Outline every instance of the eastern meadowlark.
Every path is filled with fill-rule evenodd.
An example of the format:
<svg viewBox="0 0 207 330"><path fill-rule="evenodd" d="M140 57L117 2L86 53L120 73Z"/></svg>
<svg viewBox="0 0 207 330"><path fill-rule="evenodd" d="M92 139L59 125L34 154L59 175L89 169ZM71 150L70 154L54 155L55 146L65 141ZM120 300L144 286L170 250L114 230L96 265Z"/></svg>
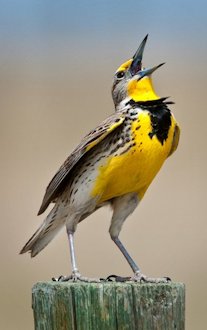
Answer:
<svg viewBox="0 0 207 330"><path fill-rule="evenodd" d="M113 210L113 214L109 231L111 237L126 259L135 274L131 279L135 281L166 282L167 278L149 278L142 274L138 266L132 259L118 237L125 220L135 209L143 197L147 189L166 159L176 150L179 140L180 129L172 113L167 106L171 103L156 94L153 88L151 74L163 64L145 70L142 66L142 56L147 39L147 35L140 45L133 58L122 64L115 73L112 88L112 95L115 106L115 112L88 134L66 160L48 185L43 201L38 214L43 213L51 202L54 206L40 227L22 249L20 253L31 252L32 258L36 255L50 242L63 226L66 226L70 249L72 269L72 275L68 277L62 277L61 280L71 279L76 280L91 281L81 275L77 267L74 249L74 234L79 223L102 206L110 204Z"/></svg>

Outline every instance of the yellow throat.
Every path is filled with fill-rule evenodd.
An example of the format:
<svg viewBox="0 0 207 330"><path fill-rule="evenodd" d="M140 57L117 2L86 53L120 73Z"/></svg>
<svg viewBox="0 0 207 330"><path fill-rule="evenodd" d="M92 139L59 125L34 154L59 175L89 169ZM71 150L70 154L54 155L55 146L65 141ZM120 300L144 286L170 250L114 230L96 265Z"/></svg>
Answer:
<svg viewBox="0 0 207 330"><path fill-rule="evenodd" d="M130 80L127 87L128 95L130 98L137 102L140 101L148 101L160 99L160 98L155 92L152 81L151 76L146 76L139 80L133 79ZM117 72L122 71L124 71L128 69L132 62L132 58L124 63L118 68Z"/></svg>
<svg viewBox="0 0 207 330"><path fill-rule="evenodd" d="M160 97L155 93L152 82L151 77L147 77L147 76L138 81L136 80L131 80L128 85L127 90L128 88L128 94L130 98L137 102L140 101L148 101L160 99Z"/></svg>

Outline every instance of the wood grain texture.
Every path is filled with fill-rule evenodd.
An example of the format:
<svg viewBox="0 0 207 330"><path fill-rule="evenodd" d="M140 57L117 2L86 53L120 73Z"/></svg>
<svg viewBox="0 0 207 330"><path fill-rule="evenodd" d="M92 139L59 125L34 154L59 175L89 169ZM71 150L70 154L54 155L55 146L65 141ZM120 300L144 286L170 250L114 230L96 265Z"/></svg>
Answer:
<svg viewBox="0 0 207 330"><path fill-rule="evenodd" d="M32 292L32 305L34 313L35 330L138 330L184 330L185 298L185 289L184 284L180 283L158 284L116 283L112 282L104 283L73 283L41 282L34 285Z"/></svg>

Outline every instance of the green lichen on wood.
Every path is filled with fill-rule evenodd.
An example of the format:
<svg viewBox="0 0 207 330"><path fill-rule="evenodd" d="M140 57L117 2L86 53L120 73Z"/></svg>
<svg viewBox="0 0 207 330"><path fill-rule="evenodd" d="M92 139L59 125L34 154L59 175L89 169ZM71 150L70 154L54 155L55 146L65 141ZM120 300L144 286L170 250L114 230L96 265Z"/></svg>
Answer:
<svg viewBox="0 0 207 330"><path fill-rule="evenodd" d="M157 284L120 283L108 282L110 283L75 283L65 282L61 283L55 282L40 282L33 287L32 296L32 305L34 313L35 330L138 330L184 330L185 294L185 289L183 284L179 283Z"/></svg>

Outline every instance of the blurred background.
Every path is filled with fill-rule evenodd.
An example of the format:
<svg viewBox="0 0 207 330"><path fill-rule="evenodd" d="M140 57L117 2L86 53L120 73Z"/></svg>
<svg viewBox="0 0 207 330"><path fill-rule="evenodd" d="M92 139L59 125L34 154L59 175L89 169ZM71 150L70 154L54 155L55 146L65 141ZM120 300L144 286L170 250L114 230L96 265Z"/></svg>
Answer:
<svg viewBox="0 0 207 330"><path fill-rule="evenodd" d="M33 319L31 305L31 288L35 282L49 280L54 276L70 273L68 242L64 231L39 255L32 260L29 255L18 255L19 251L44 219L44 215L37 218L37 213L47 184L61 164L85 134L114 111L110 91L113 73L121 63L132 56L145 35L150 33L144 56L144 66L151 66L164 62L168 63L153 75L157 93L162 96L170 96L175 103L171 107L182 128L181 140L178 150L167 162L152 184L139 207L125 224L120 237L145 274L152 276L169 276L175 281L184 282L186 286L186 329L206 329L207 290L206 285L207 268L206 257L206 171L207 165L206 138L207 107L206 102L207 64L207 6L205 1L131 1L53 1L21 1L0 0L0 94L1 222L0 242L1 266L0 329L23 330L33 329ZM130 269L108 234L111 213L109 209L102 209L80 224L75 238L79 268L84 275L105 277L110 274L131 275Z"/></svg>

